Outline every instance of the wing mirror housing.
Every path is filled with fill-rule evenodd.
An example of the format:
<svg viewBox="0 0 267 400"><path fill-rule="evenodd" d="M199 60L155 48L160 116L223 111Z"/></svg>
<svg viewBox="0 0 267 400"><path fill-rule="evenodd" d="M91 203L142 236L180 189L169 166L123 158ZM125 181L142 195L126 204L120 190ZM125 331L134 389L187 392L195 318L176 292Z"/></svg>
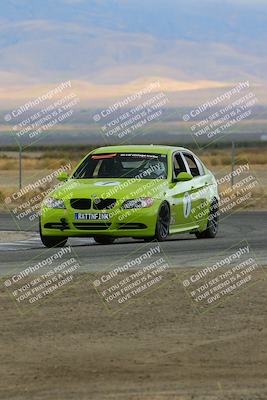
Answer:
<svg viewBox="0 0 267 400"><path fill-rule="evenodd" d="M61 172L56 178L58 179L56 180L63 181L67 181L69 177L67 173L68 172Z"/></svg>
<svg viewBox="0 0 267 400"><path fill-rule="evenodd" d="M188 181L193 179L193 177L190 173L184 172L180 172L174 180L176 182L183 182Z"/></svg>

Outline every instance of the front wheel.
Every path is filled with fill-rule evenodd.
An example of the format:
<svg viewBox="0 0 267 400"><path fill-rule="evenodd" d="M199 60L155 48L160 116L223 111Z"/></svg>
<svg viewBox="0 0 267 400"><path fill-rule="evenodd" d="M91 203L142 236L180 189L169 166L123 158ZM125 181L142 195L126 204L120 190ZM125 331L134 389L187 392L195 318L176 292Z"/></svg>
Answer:
<svg viewBox="0 0 267 400"><path fill-rule="evenodd" d="M195 234L198 239L211 238L215 238L218 232L219 220L219 211L218 202L214 201L212 204L206 230L202 232L196 232Z"/></svg>
<svg viewBox="0 0 267 400"><path fill-rule="evenodd" d="M170 217L170 209L167 203L168 202L164 202L160 207L158 215L157 224L156 222L155 238L159 241L165 241L167 238L169 233Z"/></svg>
<svg viewBox="0 0 267 400"><path fill-rule="evenodd" d="M115 238L107 236L96 236L98 237L94 237L94 240L97 242L95 243L102 244L112 244L115 240Z"/></svg>
<svg viewBox="0 0 267 400"><path fill-rule="evenodd" d="M64 247L68 240L68 237L53 236L49 236L43 235L41 230L41 226L39 223L39 230L40 238L45 247L51 248L54 247Z"/></svg>

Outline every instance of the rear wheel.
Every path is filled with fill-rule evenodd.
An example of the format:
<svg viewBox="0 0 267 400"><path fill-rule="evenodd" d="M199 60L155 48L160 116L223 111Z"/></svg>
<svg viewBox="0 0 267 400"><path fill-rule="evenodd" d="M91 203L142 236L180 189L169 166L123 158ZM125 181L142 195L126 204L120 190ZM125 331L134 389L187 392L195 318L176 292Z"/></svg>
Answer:
<svg viewBox="0 0 267 400"><path fill-rule="evenodd" d="M68 237L52 236L47 236L42 234L41 225L40 223L39 226L39 232L41 240L44 245L45 246L49 248L54 247L64 247L68 240Z"/></svg>
<svg viewBox="0 0 267 400"><path fill-rule="evenodd" d="M98 237L94 237L94 240L97 242L95 243L104 244L112 244L115 240L115 238L107 236L96 236Z"/></svg>
<svg viewBox="0 0 267 400"><path fill-rule="evenodd" d="M219 220L219 209L217 200L214 200L211 206L210 215L209 215L207 227L205 231L201 232L196 232L195 234L198 239L213 238L215 238L218 232Z"/></svg>

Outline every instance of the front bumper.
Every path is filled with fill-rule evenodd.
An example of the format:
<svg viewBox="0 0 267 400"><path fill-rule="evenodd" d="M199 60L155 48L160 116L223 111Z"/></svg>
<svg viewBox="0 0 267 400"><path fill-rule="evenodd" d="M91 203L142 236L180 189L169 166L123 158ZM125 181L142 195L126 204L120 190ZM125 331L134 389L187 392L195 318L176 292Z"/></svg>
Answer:
<svg viewBox="0 0 267 400"><path fill-rule="evenodd" d="M74 210L70 208L64 209L56 209L42 208L40 219L42 235L47 236L78 237L90 237L100 235L104 235L118 237L146 237L154 235L158 212L158 205L154 203L151 207L140 209L135 209L125 210L117 208L113 210L101 210L101 212L108 212L110 215L110 219L104 221L100 220L92 221L75 220L74 216L76 212L89 213L96 212L96 210Z"/></svg>

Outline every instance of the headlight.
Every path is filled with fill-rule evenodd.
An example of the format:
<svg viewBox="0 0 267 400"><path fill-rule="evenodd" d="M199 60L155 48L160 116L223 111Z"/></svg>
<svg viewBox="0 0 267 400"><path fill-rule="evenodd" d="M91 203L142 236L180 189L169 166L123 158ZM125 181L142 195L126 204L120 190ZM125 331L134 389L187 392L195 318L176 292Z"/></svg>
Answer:
<svg viewBox="0 0 267 400"><path fill-rule="evenodd" d="M45 207L55 209L64 209L66 208L63 200L61 199L56 199L51 197L47 197L49 198L44 199L43 204Z"/></svg>
<svg viewBox="0 0 267 400"><path fill-rule="evenodd" d="M151 207L154 201L152 198L140 198L138 199L130 199L123 202L122 207L124 209L143 208Z"/></svg>

